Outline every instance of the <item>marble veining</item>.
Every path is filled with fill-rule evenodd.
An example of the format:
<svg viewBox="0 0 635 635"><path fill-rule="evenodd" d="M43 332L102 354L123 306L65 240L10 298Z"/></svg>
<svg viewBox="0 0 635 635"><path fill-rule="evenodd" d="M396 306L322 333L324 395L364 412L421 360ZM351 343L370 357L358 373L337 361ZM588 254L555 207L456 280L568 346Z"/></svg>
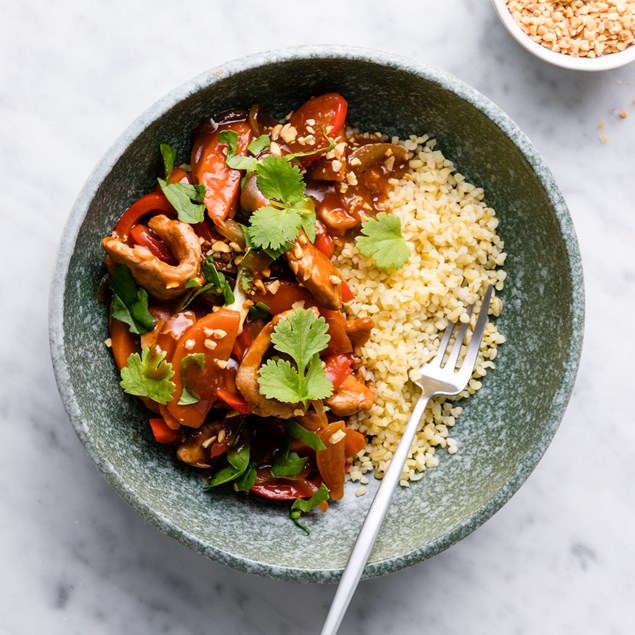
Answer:
<svg viewBox="0 0 635 635"><path fill-rule="evenodd" d="M452 3L406 3L408 15L379 0L309 3L280 0L274 9L255 0L178 5L158 0L42 4L29 0L0 7L0 158L5 176L0 211L5 228L0 237L4 259L1 362L4 369L0 413L5 441L0 452L0 550L3 566L0 581L0 632L9 635L95 633L318 633L334 588L272 581L233 571L197 555L148 525L116 495L94 468L68 422L55 387L47 344L47 295L57 244L72 203L97 161L125 127L159 97L204 70L237 57L283 46L329 42L383 49L453 73L492 99L521 126L551 169L573 217L585 267L586 335L578 381L562 425L540 465L512 500L480 529L441 555L403 571L362 583L341 628L343 634L435 632L449 635L503 633L601 633L625 635L635 632L635 550L632 539L635 429L627 409L635 368L632 341L619 342L620 319L635 310L635 224L631 191L635 134L635 66L588 76L547 66L520 48L501 27L489 3L478 0L457 0Z"/></svg>

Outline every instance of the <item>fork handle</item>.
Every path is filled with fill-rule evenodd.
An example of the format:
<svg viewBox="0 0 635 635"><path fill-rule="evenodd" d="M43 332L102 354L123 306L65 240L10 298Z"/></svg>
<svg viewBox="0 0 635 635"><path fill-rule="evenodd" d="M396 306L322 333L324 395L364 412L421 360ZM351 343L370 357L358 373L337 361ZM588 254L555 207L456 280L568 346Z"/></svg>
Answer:
<svg viewBox="0 0 635 635"><path fill-rule="evenodd" d="M412 443L431 395L422 394L417 402L398 446L373 500L341 578L334 598L326 620L320 635L332 635L336 634L357 586L376 540L398 483Z"/></svg>

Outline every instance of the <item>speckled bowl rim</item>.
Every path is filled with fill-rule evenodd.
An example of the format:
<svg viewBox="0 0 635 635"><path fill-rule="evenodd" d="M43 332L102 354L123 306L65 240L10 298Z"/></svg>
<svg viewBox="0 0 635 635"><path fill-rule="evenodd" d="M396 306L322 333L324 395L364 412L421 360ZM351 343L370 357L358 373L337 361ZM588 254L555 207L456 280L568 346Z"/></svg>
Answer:
<svg viewBox="0 0 635 635"><path fill-rule="evenodd" d="M164 96L133 122L102 158L79 194L63 232L53 276L55 290L65 289L68 269L80 228L86 213L100 185L129 146L143 130L192 93L243 71L274 63L305 59L331 59L360 60L402 70L436 84L460 97L486 116L513 142L536 173L554 210L564 241L572 287L572 336L569 344L564 379L554 398L544 434L527 454L515 473L489 502L470 517L450 531L424 546L402 555L368 564L364 573L365 578L388 574L412 565L437 554L462 539L491 517L518 489L527 478L545 452L563 416L572 391L581 353L584 318L584 289L581 260L575 231L564 200L549 170L527 137L501 109L473 88L448 73L430 68L410 59L371 49L332 45L296 47L253 55L223 64L192 79ZM59 391L67 413L78 436L96 466L113 488L140 514L159 529L195 551L223 564L239 570L288 581L334 583L340 578L343 568L307 569L267 564L224 551L205 543L141 500L111 464L103 458L91 438L88 427L82 419L80 409L73 390L65 358L64 325L64 295L51 291L49 311L49 332L52 360Z"/></svg>
<svg viewBox="0 0 635 635"><path fill-rule="evenodd" d="M593 72L615 69L635 61L635 44L620 52L603 55L595 58L581 57L575 57L564 53L560 53L543 46L531 38L514 19L506 4L506 0L491 0L502 24L514 39L524 48L538 58L551 64L569 70Z"/></svg>

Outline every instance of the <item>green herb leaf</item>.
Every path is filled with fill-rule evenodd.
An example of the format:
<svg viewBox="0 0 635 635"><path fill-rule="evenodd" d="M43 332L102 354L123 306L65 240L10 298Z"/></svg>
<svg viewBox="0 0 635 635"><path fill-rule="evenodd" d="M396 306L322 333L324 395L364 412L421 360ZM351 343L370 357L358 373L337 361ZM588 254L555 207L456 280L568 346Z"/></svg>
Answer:
<svg viewBox="0 0 635 635"><path fill-rule="evenodd" d="M191 353L184 356L181 360L181 369L183 369L183 366L190 362L194 362L202 369L204 368L205 358L205 353Z"/></svg>
<svg viewBox="0 0 635 635"><path fill-rule="evenodd" d="M228 166L234 169L250 171L254 171L257 167L258 161L255 157L250 157L239 155L234 155L227 158L226 162Z"/></svg>
<svg viewBox="0 0 635 635"><path fill-rule="evenodd" d="M251 142L248 146L248 150L254 155L258 155L259 153L270 145L270 139L267 134L263 134Z"/></svg>
<svg viewBox="0 0 635 635"><path fill-rule="evenodd" d="M180 362L180 367L181 377L183 377L186 368L189 363L196 363L201 369L204 367L205 357L205 353L196 353L185 355ZM191 393L184 382L183 383L182 392L177 405L189 405L197 403L201 400Z"/></svg>
<svg viewBox="0 0 635 635"><path fill-rule="evenodd" d="M217 472L211 479L208 484L208 489L215 487L221 484L229 482L243 475L249 466L250 458L250 447L246 445L239 450L231 449L227 454L227 458L229 465Z"/></svg>
<svg viewBox="0 0 635 635"><path fill-rule="evenodd" d="M306 444L307 446L316 451L328 449L317 434L305 428L300 424L292 420L285 420L284 422L288 433L291 437L299 440Z"/></svg>
<svg viewBox="0 0 635 635"><path fill-rule="evenodd" d="M224 274L218 271L215 266L213 258L209 256L203 265L202 272L207 281L217 289L219 293L222 293L226 304L232 304L234 301L234 296L233 291Z"/></svg>
<svg viewBox="0 0 635 635"><path fill-rule="evenodd" d="M327 347L330 340L328 333L328 325L323 317L315 315L313 310L298 308L288 315L287 319L279 320L271 336L271 340L276 350L292 357L300 369L304 369L309 363L315 354L319 353Z"/></svg>
<svg viewBox="0 0 635 635"><path fill-rule="evenodd" d="M160 144L160 150L163 158L165 169L165 180L168 181L171 177L173 170L176 156L176 152L170 145L166 144Z"/></svg>
<svg viewBox="0 0 635 635"><path fill-rule="evenodd" d="M323 482L316 493L308 499L298 499L291 505L290 516L293 521L308 534L310 533L309 528L299 521L299 519L303 513L307 513L311 511L321 503L328 501L330 494L328 487Z"/></svg>
<svg viewBox="0 0 635 635"><path fill-rule="evenodd" d="M219 142L227 144L227 152L226 163L230 168L251 171L256 170L258 162L256 158L244 156L236 154L237 148L238 134L232 130L222 130L219 134ZM248 146L248 150L261 138L259 137ZM269 138L265 135L267 139Z"/></svg>
<svg viewBox="0 0 635 635"><path fill-rule="evenodd" d="M324 147L315 149L311 151L294 153L288 154L283 157L285 160L290 161L297 158L300 158L314 155L318 153L325 153L329 152L334 149L335 145L335 140L331 138L324 134L324 138L327 140L328 144Z"/></svg>
<svg viewBox="0 0 635 635"><path fill-rule="evenodd" d="M265 319L270 315L270 309L264 302L258 302L253 305L249 307L249 314L252 320Z"/></svg>
<svg viewBox="0 0 635 635"><path fill-rule="evenodd" d="M361 231L363 235L356 238L356 246L363 255L369 258L381 269L400 268L409 260L410 251L402 235L400 219L393 214L381 213L374 218L363 221Z"/></svg>
<svg viewBox="0 0 635 635"><path fill-rule="evenodd" d="M177 212L179 221L191 224L201 223L204 219L205 206L201 203L204 199L206 191L204 185L200 184L176 183L168 184L166 180L162 179L158 179L159 184L168 201L170 202Z"/></svg>
<svg viewBox="0 0 635 635"><path fill-rule="evenodd" d="M166 352L162 351L156 355L152 354L150 348L146 347L142 351L141 356L137 353L132 353L127 360L127 367L122 368L120 372L122 380L120 384L126 393L138 396L147 397L161 404L166 404L171 400L176 387L175 383L170 381L174 374L171 363L165 361Z"/></svg>
<svg viewBox="0 0 635 635"><path fill-rule="evenodd" d="M316 235L317 221L315 212L309 212L301 216L301 226L307 235L311 243L315 243Z"/></svg>
<svg viewBox="0 0 635 635"><path fill-rule="evenodd" d="M180 398L179 397L178 405L190 405L198 403L200 401L199 398L190 393L186 386L183 386Z"/></svg>
<svg viewBox="0 0 635 635"><path fill-rule="evenodd" d="M227 157L235 156L237 148L238 134L234 130L226 129L219 132L218 137L219 142L227 145Z"/></svg>
<svg viewBox="0 0 635 635"><path fill-rule="evenodd" d="M235 491L242 491L248 493L255 483L257 472L256 462L250 461L248 467L242 475L235 480L233 486Z"/></svg>
<svg viewBox="0 0 635 635"><path fill-rule="evenodd" d="M121 264L117 264L111 275L109 287L113 294L112 311L112 317L127 324L131 333L142 334L151 331L155 326L155 320L148 310L148 295L145 289L137 286L128 268Z"/></svg>
<svg viewBox="0 0 635 635"><path fill-rule="evenodd" d="M297 453L289 451L289 441L285 440L286 441L277 453L274 461L270 469L271 474L275 477L286 477L295 476L301 473L309 457L300 457Z"/></svg>
<svg viewBox="0 0 635 635"><path fill-rule="evenodd" d="M263 206L252 214L250 220L251 225L247 229L247 234L252 245L259 249L277 251L284 248L283 253L293 246L293 242L297 237L302 221L301 215L293 210L281 209L270 206Z"/></svg>
<svg viewBox="0 0 635 635"><path fill-rule="evenodd" d="M260 393L269 399L276 399L279 401L287 403L296 403L306 398L302 389L302 380L297 370L291 366L290 362L286 360L275 360L269 359L265 364L261 366L258 380Z"/></svg>
<svg viewBox="0 0 635 635"><path fill-rule="evenodd" d="M297 167L293 166L283 157L269 156L258 162L257 171L257 185L261 192L269 199L276 199L287 205L301 201L305 199L304 191L305 185L301 172Z"/></svg>
<svg viewBox="0 0 635 635"><path fill-rule="evenodd" d="M260 391L265 397L287 403L301 402L306 405L310 400L324 399L333 393L333 384L328 379L318 354L326 348L330 339L327 322L321 317L316 317L313 311L298 308L277 324L272 334L271 339L275 349L290 356L296 364L297 368L293 368L288 360L270 359L260 368L258 381L260 386Z"/></svg>
<svg viewBox="0 0 635 635"><path fill-rule="evenodd" d="M203 286L202 285L198 279L194 278L189 278L186 282L184 286L184 288L200 288Z"/></svg>

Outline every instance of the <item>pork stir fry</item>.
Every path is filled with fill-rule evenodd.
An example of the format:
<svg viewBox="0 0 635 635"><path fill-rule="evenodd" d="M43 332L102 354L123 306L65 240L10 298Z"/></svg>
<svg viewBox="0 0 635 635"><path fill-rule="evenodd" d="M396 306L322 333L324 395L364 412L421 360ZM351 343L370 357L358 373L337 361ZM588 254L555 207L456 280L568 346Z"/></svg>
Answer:
<svg viewBox="0 0 635 635"><path fill-rule="evenodd" d="M366 442L362 434L348 425L347 418L374 405L374 388L365 381L359 349L367 340L373 327L372 319L347 315L346 306L354 296L331 259L344 242L364 234L359 250L371 257L381 249L366 223L385 223L388 180L404 172L409 157L402 146L392 145L378 135L361 135L346 126L347 102L340 94L331 93L310 99L279 122L258 106L222 113L202 123L194 134L191 156L179 167L172 147L160 146L166 169L155 190L141 197L123 214L111 235L103 239L111 298L110 343L125 392L142 398L156 442L174 446L178 460L205 471L211 489L229 482L236 491L271 499L292 501L291 516L298 525L300 514L343 497L346 470Z"/></svg>

